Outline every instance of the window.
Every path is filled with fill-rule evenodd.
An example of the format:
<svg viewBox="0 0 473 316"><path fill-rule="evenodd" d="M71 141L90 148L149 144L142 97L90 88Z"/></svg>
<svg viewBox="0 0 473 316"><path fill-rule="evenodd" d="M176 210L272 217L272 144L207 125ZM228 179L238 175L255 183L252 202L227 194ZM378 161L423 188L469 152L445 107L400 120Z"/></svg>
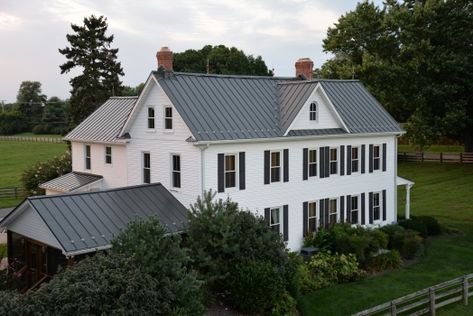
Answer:
<svg viewBox="0 0 473 316"><path fill-rule="evenodd" d="M172 155L172 187L176 188L180 188L181 186L181 167L180 156L178 155Z"/></svg>
<svg viewBox="0 0 473 316"><path fill-rule="evenodd" d="M155 111L153 107L148 107L148 129L154 129L155 127Z"/></svg>
<svg viewBox="0 0 473 316"><path fill-rule="evenodd" d="M108 146L106 146L105 149L105 163L108 164L112 164L112 147Z"/></svg>
<svg viewBox="0 0 473 316"><path fill-rule="evenodd" d="M330 174L337 174L337 148L330 148Z"/></svg>
<svg viewBox="0 0 473 316"><path fill-rule="evenodd" d="M373 170L380 170L380 146L375 146L377 145L373 146Z"/></svg>
<svg viewBox="0 0 473 316"><path fill-rule="evenodd" d="M91 149L90 145L85 145L85 169L91 170Z"/></svg>
<svg viewBox="0 0 473 316"><path fill-rule="evenodd" d="M271 208L270 211L270 228L274 231L279 233L283 231L281 229L280 212L280 208Z"/></svg>
<svg viewBox="0 0 473 316"><path fill-rule="evenodd" d="M225 155L225 164L224 168L225 176L225 188L231 188L236 186L236 168L235 170L236 163L236 159L235 155Z"/></svg>
<svg viewBox="0 0 473 316"><path fill-rule="evenodd" d="M350 217L349 220L352 224L358 224L359 205L358 200L359 202L359 197L357 196L352 196L351 199Z"/></svg>
<svg viewBox="0 0 473 316"><path fill-rule="evenodd" d="M352 173L360 171L359 170L359 148L357 147L352 147L351 152L351 171Z"/></svg>
<svg viewBox="0 0 473 316"><path fill-rule="evenodd" d="M317 220L317 212L316 214L317 207L317 203L315 202L309 202L308 205L308 233L312 233L316 232Z"/></svg>
<svg viewBox="0 0 473 316"><path fill-rule="evenodd" d="M173 123L172 118L172 107L166 107L165 110L165 129L170 130L173 128L172 123Z"/></svg>
<svg viewBox="0 0 473 316"><path fill-rule="evenodd" d="M380 198L381 194L378 192L374 193L373 194L373 220L380 220L381 208L381 200L380 202L381 196Z"/></svg>
<svg viewBox="0 0 473 316"><path fill-rule="evenodd" d="M281 153L279 152L271 152L271 169L270 167L271 173L271 182L279 182L281 177Z"/></svg>
<svg viewBox="0 0 473 316"><path fill-rule="evenodd" d="M316 121L317 119L317 104L316 102L312 102L310 105L309 113L310 117L310 121Z"/></svg>
<svg viewBox="0 0 473 316"><path fill-rule="evenodd" d="M150 159L150 153L143 153L143 183L151 183L150 174L151 170Z"/></svg>
<svg viewBox="0 0 473 316"><path fill-rule="evenodd" d="M336 223L337 221L338 202L338 200L336 199L330 199L329 202L329 223L332 224Z"/></svg>
<svg viewBox="0 0 473 316"><path fill-rule="evenodd" d="M309 150L308 153L309 157L308 158L308 167L309 177L313 177L317 175L317 150Z"/></svg>

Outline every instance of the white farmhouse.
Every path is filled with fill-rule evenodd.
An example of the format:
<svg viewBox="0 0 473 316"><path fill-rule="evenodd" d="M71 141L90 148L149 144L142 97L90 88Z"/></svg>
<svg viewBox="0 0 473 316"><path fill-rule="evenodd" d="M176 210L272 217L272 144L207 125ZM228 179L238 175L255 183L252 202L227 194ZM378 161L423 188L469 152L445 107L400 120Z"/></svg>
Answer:
<svg viewBox="0 0 473 316"><path fill-rule="evenodd" d="M265 217L270 226L281 233L291 249L299 249L304 235L335 222L346 222L369 226L384 225L397 221L397 137L404 133L397 123L358 80L321 80L312 78L313 63L309 58L296 61L296 76L292 78L216 75L172 72L172 52L164 46L157 54L158 70L150 73L140 97L112 97L64 138L72 143L72 173L43 184L48 194L100 190L146 183L160 182L184 205L192 204L204 190L215 190L218 198L230 197L242 207Z"/></svg>

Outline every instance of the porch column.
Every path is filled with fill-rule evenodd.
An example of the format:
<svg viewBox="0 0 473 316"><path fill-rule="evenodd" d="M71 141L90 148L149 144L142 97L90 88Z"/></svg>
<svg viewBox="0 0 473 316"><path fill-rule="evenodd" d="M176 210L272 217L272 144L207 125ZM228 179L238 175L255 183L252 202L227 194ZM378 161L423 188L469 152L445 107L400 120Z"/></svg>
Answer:
<svg viewBox="0 0 473 316"><path fill-rule="evenodd" d="M410 218L410 190L412 186L411 184L406 184L406 197L405 214L405 218L408 219Z"/></svg>

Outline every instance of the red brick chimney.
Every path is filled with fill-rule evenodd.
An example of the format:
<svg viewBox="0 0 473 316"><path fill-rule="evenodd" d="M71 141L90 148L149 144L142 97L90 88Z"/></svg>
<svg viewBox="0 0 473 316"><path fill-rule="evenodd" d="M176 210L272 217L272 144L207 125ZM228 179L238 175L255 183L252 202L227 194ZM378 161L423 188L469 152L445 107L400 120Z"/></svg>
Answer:
<svg viewBox="0 0 473 316"><path fill-rule="evenodd" d="M168 47L164 46L156 53L158 68L158 70L161 66L167 71L172 71L173 69L173 53Z"/></svg>
<svg viewBox="0 0 473 316"><path fill-rule="evenodd" d="M309 58L301 58L296 61L295 65L296 71L296 77L302 76L307 80L312 80L313 78L313 61Z"/></svg>

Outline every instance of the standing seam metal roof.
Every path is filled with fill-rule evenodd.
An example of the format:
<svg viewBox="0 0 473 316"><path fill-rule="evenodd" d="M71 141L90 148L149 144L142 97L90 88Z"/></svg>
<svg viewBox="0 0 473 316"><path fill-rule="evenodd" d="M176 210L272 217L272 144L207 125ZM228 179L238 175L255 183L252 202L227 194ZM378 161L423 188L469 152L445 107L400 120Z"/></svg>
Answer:
<svg viewBox="0 0 473 316"><path fill-rule="evenodd" d="M70 192L75 190L83 186L90 184L103 178L103 176L99 175L90 174L77 172L71 172L41 184L39 188L54 190L64 192Z"/></svg>

